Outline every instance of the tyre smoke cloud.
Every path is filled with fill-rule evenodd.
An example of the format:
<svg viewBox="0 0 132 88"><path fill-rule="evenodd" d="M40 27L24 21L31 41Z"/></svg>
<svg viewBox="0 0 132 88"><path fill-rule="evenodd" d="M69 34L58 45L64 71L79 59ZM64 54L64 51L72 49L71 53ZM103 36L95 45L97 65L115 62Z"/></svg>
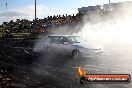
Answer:
<svg viewBox="0 0 132 88"><path fill-rule="evenodd" d="M95 14L88 14L84 16L84 25L79 33L79 35L83 37L85 40L99 43L106 44L131 44L132 42L132 28L131 30L132 16L131 7L127 8L122 6L122 8L121 8L115 12L111 13L109 13L106 15L94 13Z"/></svg>

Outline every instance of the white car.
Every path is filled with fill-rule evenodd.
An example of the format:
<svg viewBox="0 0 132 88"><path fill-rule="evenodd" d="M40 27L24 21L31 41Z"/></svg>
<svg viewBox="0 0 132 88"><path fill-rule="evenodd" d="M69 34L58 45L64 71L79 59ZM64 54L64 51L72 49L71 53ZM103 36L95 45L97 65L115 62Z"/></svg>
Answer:
<svg viewBox="0 0 132 88"><path fill-rule="evenodd" d="M101 46L90 44L87 42L82 41L80 37L79 36L67 35L51 35L50 37L49 35L43 45L43 49L42 50L47 52L47 51L51 53L62 55L69 55L73 57L73 58L84 57L94 55L101 55L103 54L103 50L102 46Z"/></svg>

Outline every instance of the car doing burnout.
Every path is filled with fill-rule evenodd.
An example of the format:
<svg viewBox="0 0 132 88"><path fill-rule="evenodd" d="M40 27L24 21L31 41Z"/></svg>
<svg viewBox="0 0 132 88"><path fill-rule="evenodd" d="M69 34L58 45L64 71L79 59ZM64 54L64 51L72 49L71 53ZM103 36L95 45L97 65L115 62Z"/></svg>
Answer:
<svg viewBox="0 0 132 88"><path fill-rule="evenodd" d="M81 57L79 56L84 57L89 56L102 55L103 53L103 48L101 46L93 44L89 44L89 43L82 40L79 36L65 35L50 35L50 37L49 35L43 44L43 46L42 50L47 52L47 51L51 53L62 55L69 55L73 57L74 58Z"/></svg>

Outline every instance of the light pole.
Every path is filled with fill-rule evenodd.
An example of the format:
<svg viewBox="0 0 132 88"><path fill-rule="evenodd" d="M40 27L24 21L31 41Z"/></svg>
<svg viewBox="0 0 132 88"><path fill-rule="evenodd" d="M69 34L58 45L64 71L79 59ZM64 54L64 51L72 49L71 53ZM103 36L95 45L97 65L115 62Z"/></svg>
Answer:
<svg viewBox="0 0 132 88"><path fill-rule="evenodd" d="M6 11L7 9L8 4L6 2L5 6L6 4Z"/></svg>
<svg viewBox="0 0 132 88"><path fill-rule="evenodd" d="M111 1L109 0L109 12L111 9Z"/></svg>
<svg viewBox="0 0 132 88"><path fill-rule="evenodd" d="M36 19L36 0L35 1L35 21Z"/></svg>

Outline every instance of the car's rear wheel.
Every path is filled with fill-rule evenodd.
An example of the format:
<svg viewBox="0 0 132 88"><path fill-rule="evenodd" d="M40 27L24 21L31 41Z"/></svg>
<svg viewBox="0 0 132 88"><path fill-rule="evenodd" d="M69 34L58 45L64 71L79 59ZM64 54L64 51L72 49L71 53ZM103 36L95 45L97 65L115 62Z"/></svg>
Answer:
<svg viewBox="0 0 132 88"><path fill-rule="evenodd" d="M72 58L77 59L81 57L80 51L78 50L73 50L72 54Z"/></svg>

